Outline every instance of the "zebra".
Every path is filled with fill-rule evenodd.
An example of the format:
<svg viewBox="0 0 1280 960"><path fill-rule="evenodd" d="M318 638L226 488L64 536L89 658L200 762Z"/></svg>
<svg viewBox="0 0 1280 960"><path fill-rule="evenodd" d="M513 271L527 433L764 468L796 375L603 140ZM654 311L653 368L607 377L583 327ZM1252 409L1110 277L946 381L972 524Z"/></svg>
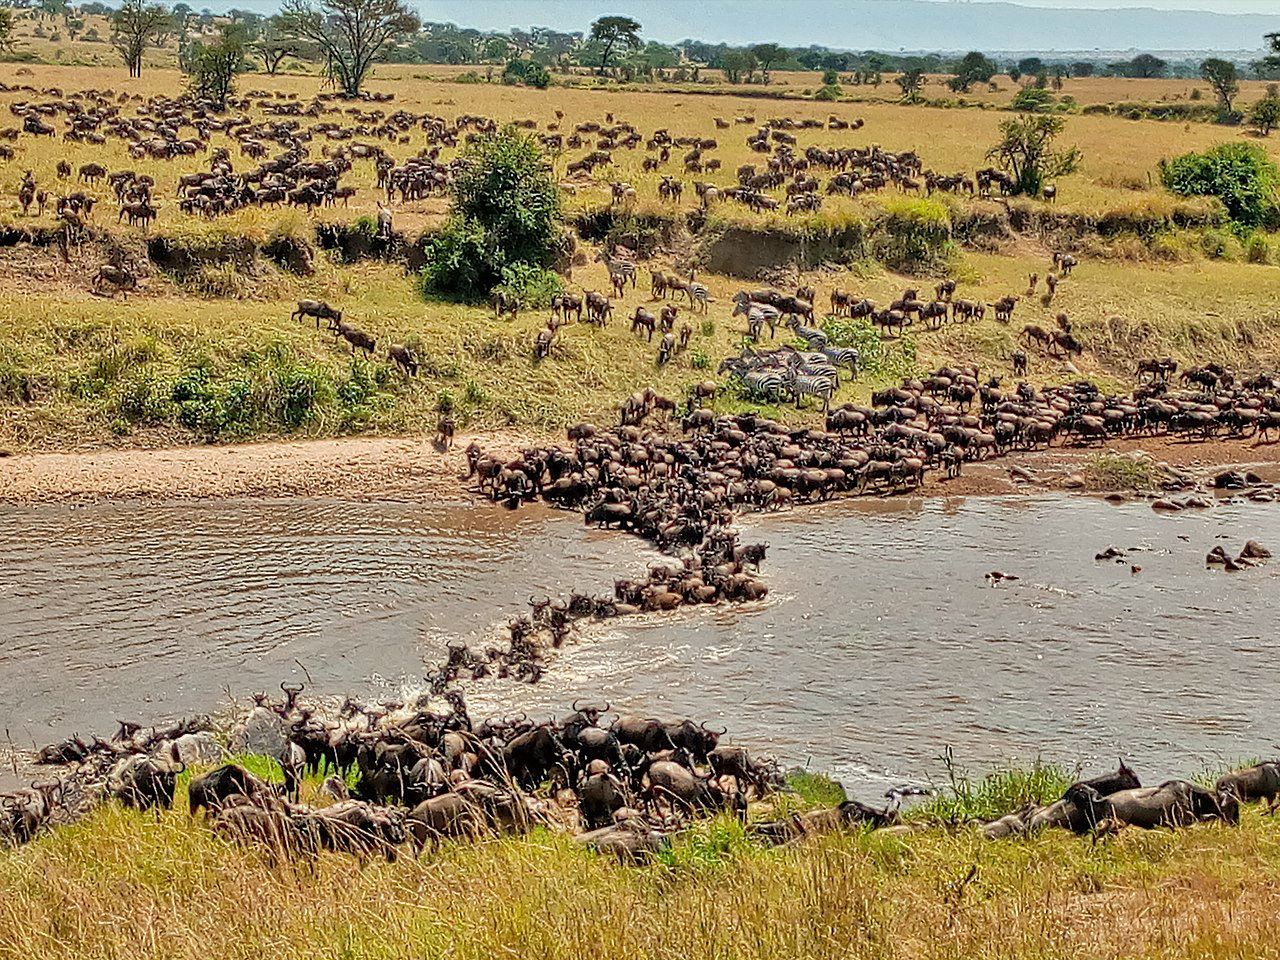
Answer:
<svg viewBox="0 0 1280 960"><path fill-rule="evenodd" d="M753 339L758 340L764 323L768 323L771 338L776 336L777 325L781 318L781 313L777 308L767 304L743 299L736 299L732 316L745 315L748 319L748 333Z"/></svg>
<svg viewBox="0 0 1280 960"><path fill-rule="evenodd" d="M691 281L686 288L686 292L689 298L691 309L697 309L699 312L706 313L708 309L708 304L710 299L708 287L698 282Z"/></svg>
<svg viewBox="0 0 1280 960"><path fill-rule="evenodd" d="M777 402L787 391L787 383L780 372L769 370L749 370L741 377L749 395Z"/></svg>
<svg viewBox="0 0 1280 960"><path fill-rule="evenodd" d="M827 345L828 341L827 335L821 330L802 325L796 315L791 315L788 324L796 336L808 343L811 349L817 350Z"/></svg>
<svg viewBox="0 0 1280 960"><path fill-rule="evenodd" d="M809 397L818 397L821 401L824 414L830 410L830 402L837 389L837 385L834 380L824 375L799 374L793 368L785 382L786 387L795 399L797 409L801 409L804 398Z"/></svg>
<svg viewBox="0 0 1280 960"><path fill-rule="evenodd" d="M850 375L856 377L860 360L859 352L855 349L850 347L832 347L827 344L817 348L835 367L848 367Z"/></svg>
<svg viewBox="0 0 1280 960"><path fill-rule="evenodd" d="M597 261L605 263L611 281L616 286L624 285L628 280L634 289L636 283L636 266L630 261L625 259L611 257L602 251L596 257Z"/></svg>

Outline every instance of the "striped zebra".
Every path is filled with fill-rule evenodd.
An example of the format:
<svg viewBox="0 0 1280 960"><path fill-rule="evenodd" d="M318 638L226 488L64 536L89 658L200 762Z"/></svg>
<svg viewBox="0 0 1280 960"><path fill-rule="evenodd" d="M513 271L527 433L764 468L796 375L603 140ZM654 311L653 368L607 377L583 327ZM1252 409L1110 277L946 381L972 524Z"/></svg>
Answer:
<svg viewBox="0 0 1280 960"><path fill-rule="evenodd" d="M597 255L596 260L605 264L612 283L617 286L625 285L628 280L633 289L636 284L636 267L630 260L609 256L602 251Z"/></svg>
<svg viewBox="0 0 1280 960"><path fill-rule="evenodd" d="M836 381L827 376L821 375L800 374L792 369L785 383L787 389L795 399L797 409L801 409L803 400L808 397L816 397L820 399L824 414L829 411L831 401L837 389Z"/></svg>
<svg viewBox="0 0 1280 960"><path fill-rule="evenodd" d="M685 289L690 301L690 307L705 314L708 310L708 304L710 300L709 289L704 285L695 281L691 281Z"/></svg>
<svg viewBox="0 0 1280 960"><path fill-rule="evenodd" d="M744 384L749 395L775 402L782 398L788 391L786 380L780 372L769 370L748 370L742 378Z"/></svg>
<svg viewBox="0 0 1280 960"><path fill-rule="evenodd" d="M828 338L824 331L800 324L797 316L791 315L789 325L797 337L805 341L809 346L811 350L819 350L828 344Z"/></svg>
<svg viewBox="0 0 1280 960"><path fill-rule="evenodd" d="M847 367L852 378L857 376L860 359L859 351L850 347L833 347L825 345L817 349L836 367Z"/></svg>

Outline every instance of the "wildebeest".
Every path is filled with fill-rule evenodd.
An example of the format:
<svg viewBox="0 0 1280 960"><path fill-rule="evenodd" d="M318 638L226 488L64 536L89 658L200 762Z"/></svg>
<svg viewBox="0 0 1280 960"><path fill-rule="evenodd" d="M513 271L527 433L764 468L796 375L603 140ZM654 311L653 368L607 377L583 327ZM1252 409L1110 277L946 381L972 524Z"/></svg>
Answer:
<svg viewBox="0 0 1280 960"><path fill-rule="evenodd" d="M290 319L296 320L305 317L315 317L317 330L319 328L321 319L334 324L343 320L343 312L336 309L325 302L319 300L305 299L297 302L297 306Z"/></svg>

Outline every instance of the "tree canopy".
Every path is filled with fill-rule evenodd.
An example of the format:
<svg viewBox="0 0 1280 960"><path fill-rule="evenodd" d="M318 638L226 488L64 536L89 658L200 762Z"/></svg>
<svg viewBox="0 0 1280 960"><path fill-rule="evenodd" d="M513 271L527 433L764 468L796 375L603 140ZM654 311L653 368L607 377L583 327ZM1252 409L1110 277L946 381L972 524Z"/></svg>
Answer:
<svg viewBox="0 0 1280 960"><path fill-rule="evenodd" d="M1039 195L1046 181L1070 174L1078 168L1082 158L1079 148L1074 146L1066 150L1054 150L1053 143L1065 128L1065 120L1059 116L1030 114L1018 118L1004 121L1000 125L1002 140L988 151L987 156L1013 177L1016 193L1034 196Z"/></svg>
<svg viewBox="0 0 1280 960"><path fill-rule="evenodd" d="M142 71L143 55L148 44L171 29L172 23L169 12L160 4L144 4L143 0L126 0L112 17L112 43L117 47L132 77L139 77Z"/></svg>
<svg viewBox="0 0 1280 960"><path fill-rule="evenodd" d="M998 71L996 64L979 51L974 51L965 55L956 66L954 76L949 83L950 88L959 92L967 92L974 83L988 83Z"/></svg>
<svg viewBox="0 0 1280 960"><path fill-rule="evenodd" d="M1220 109L1220 119L1226 121L1233 119L1233 101L1239 90L1238 72L1234 63L1220 58L1209 58L1202 62L1200 69L1201 77L1211 85L1218 100Z"/></svg>
<svg viewBox="0 0 1280 960"><path fill-rule="evenodd" d="M344 94L351 97L357 96L372 67L390 43L417 32L420 26L419 18L400 0L321 0L318 10L306 0L286 0L276 22L281 36L314 46L326 62L327 69Z"/></svg>
<svg viewBox="0 0 1280 960"><path fill-rule="evenodd" d="M606 16L598 19L591 25L590 38L602 46L601 57L598 72L602 73L607 69L610 57L617 45L629 50L639 49L642 44L640 36L641 25L633 19L623 16Z"/></svg>
<svg viewBox="0 0 1280 960"><path fill-rule="evenodd" d="M769 70L771 66L787 58L787 51L776 43L764 43L751 46L750 52L759 63L763 81L766 85L769 81Z"/></svg>

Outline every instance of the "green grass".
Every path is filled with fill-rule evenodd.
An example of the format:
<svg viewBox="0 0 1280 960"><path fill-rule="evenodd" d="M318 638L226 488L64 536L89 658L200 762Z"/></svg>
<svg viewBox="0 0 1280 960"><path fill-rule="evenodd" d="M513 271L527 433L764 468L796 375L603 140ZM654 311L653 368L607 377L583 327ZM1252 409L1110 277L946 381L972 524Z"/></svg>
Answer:
<svg viewBox="0 0 1280 960"><path fill-rule="evenodd" d="M479 960L504 956L572 960L588 956L647 958L709 957L793 960L828 958L973 957L1231 958L1272 955L1280 893L1280 825L1250 809L1239 828L1204 826L1175 833L1130 831L1097 843L1058 831L1008 841L982 842L971 825L890 836L857 831L779 848L760 847L731 818L708 820L679 837L647 867L626 867L591 853L546 827L523 838L446 845L421 859L364 863L332 853L299 862L275 863L258 850L228 844L186 813L182 789L174 810L156 816L108 806L17 851L0 852L0 940L7 954L46 960L95 957L177 960L219 958L446 956ZM1002 773L961 788L964 815L995 815L1058 786L1064 774L1042 766L1024 774Z"/></svg>

